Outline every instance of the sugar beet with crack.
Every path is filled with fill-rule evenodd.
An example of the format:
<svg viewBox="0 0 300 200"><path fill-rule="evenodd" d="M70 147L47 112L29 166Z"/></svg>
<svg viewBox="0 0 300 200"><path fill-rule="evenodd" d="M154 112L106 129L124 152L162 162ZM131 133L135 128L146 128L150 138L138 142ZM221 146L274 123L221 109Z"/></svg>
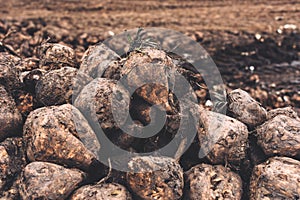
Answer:
<svg viewBox="0 0 300 200"><path fill-rule="evenodd" d="M54 106L39 108L30 113L24 125L23 135L27 156L30 161L43 161L52 162L71 167L76 167L88 171L91 167L100 166L97 160L97 155L100 149L100 145L93 130L90 127L88 123L82 115L76 108L69 104L65 104L60 106Z"/></svg>

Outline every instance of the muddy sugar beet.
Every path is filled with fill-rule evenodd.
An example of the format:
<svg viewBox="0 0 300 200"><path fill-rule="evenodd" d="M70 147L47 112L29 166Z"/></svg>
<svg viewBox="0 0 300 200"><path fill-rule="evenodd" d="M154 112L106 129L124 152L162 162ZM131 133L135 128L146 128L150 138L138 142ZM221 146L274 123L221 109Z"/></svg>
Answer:
<svg viewBox="0 0 300 200"><path fill-rule="evenodd" d="M26 150L27 156L30 161L47 161L70 167L77 167L84 170L89 170L89 168L97 163L97 154L100 149L100 145L98 142L95 134L88 124L88 123L82 115L76 108L69 104L58 106L44 107L31 112L26 121L24 127L23 138ZM80 120L80 127L74 124ZM84 145L81 140L85 141Z"/></svg>
<svg viewBox="0 0 300 200"><path fill-rule="evenodd" d="M25 167L23 171L21 176L20 191L20 195L21 199L25 200L41 199L66 199L75 188L83 181L85 177L84 173L77 169L68 169L56 164L44 162L32 162Z"/></svg>
<svg viewBox="0 0 300 200"><path fill-rule="evenodd" d="M122 185L115 183L109 183L105 184L87 185L81 187L74 192L70 198L70 200L132 200L132 198L128 190Z"/></svg>
<svg viewBox="0 0 300 200"><path fill-rule="evenodd" d="M36 100L42 105L48 106L53 105L58 105L66 103L70 103L72 100L72 95L73 91L72 89L73 81L75 78L77 74L77 70L76 68L68 67L63 67L63 68L55 70L53 70L43 75L38 81L35 86Z"/></svg>
<svg viewBox="0 0 300 200"><path fill-rule="evenodd" d="M56 43L45 43L40 46L39 53L40 62L39 63L39 68L43 69L48 70L58 69L66 66L75 67L76 67L76 55L73 49L65 45L60 44Z"/></svg>
<svg viewBox="0 0 300 200"><path fill-rule="evenodd" d="M228 95L228 109L233 117L251 127L254 127L261 124L266 120L267 116L267 111L263 108L261 104L252 98L247 92L240 89L238 89L231 91Z"/></svg>
<svg viewBox="0 0 300 200"><path fill-rule="evenodd" d="M136 173L132 172L128 172L126 177L128 185L132 192L142 199L180 199L183 193L183 185L184 187L183 178L183 171L179 164L175 160L171 158L163 157L154 157L150 156L148 157L136 157L129 161L128 166L132 171L137 170L142 172Z"/></svg>
<svg viewBox="0 0 300 200"><path fill-rule="evenodd" d="M186 181L186 187L190 189L185 191L185 197L192 200L205 199L225 199L240 200L242 196L242 181L238 174L236 174L223 166L219 165L214 165L214 166L206 164L200 164L195 166L185 173Z"/></svg>
<svg viewBox="0 0 300 200"><path fill-rule="evenodd" d="M115 130L119 128L117 123L114 119L112 107L112 100L115 96L114 95L114 87L118 91L115 91L118 95L119 99L114 105L114 109L123 108L129 105L129 101L128 98L123 98L129 95L126 89L122 87L117 87L117 81L104 78L97 78L84 87L81 92L75 100L74 105L86 115L91 118L93 117L90 113L96 113L96 119L92 119L99 122L101 128L106 129L115 129ZM119 115L127 116L127 113L123 112ZM86 103L90 101L92 103Z"/></svg>
<svg viewBox="0 0 300 200"><path fill-rule="evenodd" d="M239 164L242 160L246 158L246 152L248 148L248 133L247 126L241 122L233 118L217 113L205 110L200 108L200 121L201 125L198 130L199 144L203 150L203 153L207 153L207 157L211 163L218 164L223 164L226 162L233 164Z"/></svg>
<svg viewBox="0 0 300 200"><path fill-rule="evenodd" d="M18 71L16 67L16 66L20 61L20 59L7 53L1 52L0 53L0 83L11 95L15 90L19 89L20 85L21 85L20 80L18 76Z"/></svg>
<svg viewBox="0 0 300 200"><path fill-rule="evenodd" d="M250 195L250 199L256 200L277 199L299 199L300 181L299 183L300 167L300 161L296 160L286 157L274 157L261 164L257 165L254 169L251 179Z"/></svg>
<svg viewBox="0 0 300 200"><path fill-rule="evenodd" d="M300 157L300 123L299 119L290 117L284 114L280 114L269 120L262 125L257 128L257 133L258 143L262 148L265 153L270 156L277 155L295 157L299 159Z"/></svg>
<svg viewBox="0 0 300 200"><path fill-rule="evenodd" d="M8 93L3 86L0 85L0 141L4 140L5 138L17 135L21 134L20 133L23 121L22 117L19 111L16 106L14 99Z"/></svg>

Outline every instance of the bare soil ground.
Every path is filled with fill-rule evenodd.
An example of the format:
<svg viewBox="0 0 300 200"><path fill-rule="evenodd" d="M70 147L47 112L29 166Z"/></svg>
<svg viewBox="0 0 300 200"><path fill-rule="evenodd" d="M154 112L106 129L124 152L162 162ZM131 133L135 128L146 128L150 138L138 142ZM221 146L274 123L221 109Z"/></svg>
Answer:
<svg viewBox="0 0 300 200"><path fill-rule="evenodd" d="M87 47L105 39L113 32L117 34L125 30L140 27L163 27L183 32L196 40L206 48L218 66L229 88L243 87L267 107L279 107L290 105L300 108L300 65L298 61L300 54L300 36L298 28L294 30L281 28L282 34L277 33L279 28L289 23L300 28L300 1L294 0L257 0L253 1L223 0L184 1L174 0L166 0L162 1L154 0L147 1L129 0L105 0L101 1L73 0L60 1L56 0L12 0L8 1L0 0L0 37L1 39L10 27L16 26L18 30L24 30L28 35L23 37L19 35L14 37L8 38L7 43L14 47L23 57L35 56L35 51L30 47L35 47L38 40L50 37L52 42L63 42L75 48L79 58Z"/></svg>
<svg viewBox="0 0 300 200"><path fill-rule="evenodd" d="M115 32L119 32L125 29L135 28L140 26L144 27L149 26L161 26L185 32L190 31L214 30L235 32L239 31L256 32L274 32L281 25L287 23L295 24L299 26L300 2L293 0L273 0L269 1L263 0L246 1L228 0L181 1L171 0L158 1L158 0L141 1L135 0L103 0L99 1L75 0L68 0L64 1L56 0L25 0L21 1L17 0L4 1L2 0L0 5L1 17L21 20L31 18L42 18L47 22L54 25L58 25L72 31L72 33L85 32L96 32L104 33L110 30ZM278 16L282 16L284 20L280 21L274 20Z"/></svg>

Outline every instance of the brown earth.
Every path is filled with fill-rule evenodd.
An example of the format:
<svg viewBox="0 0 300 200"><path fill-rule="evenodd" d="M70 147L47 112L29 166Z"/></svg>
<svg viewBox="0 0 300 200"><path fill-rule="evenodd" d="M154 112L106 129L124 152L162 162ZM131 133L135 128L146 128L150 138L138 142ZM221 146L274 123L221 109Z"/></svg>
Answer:
<svg viewBox="0 0 300 200"><path fill-rule="evenodd" d="M72 0L61 1L57 0L25 0L21 1L17 0L6 1L2 0L0 3L1 18L21 20L31 18L42 18L48 23L59 26L76 33L80 32L97 33L105 34L106 31L112 31L117 33L129 29L139 27L160 26L177 30L184 32L191 31L195 31L212 30L238 32L236 31L259 32L265 32L274 33L279 26L287 23L291 24L300 25L299 17L300 13L300 1L290 0L256 0L252 1L222 0L186 1L166 0L162 1L154 0L145 1L119 0L104 0L100 1ZM283 16L283 21L277 21L274 19L279 16Z"/></svg>

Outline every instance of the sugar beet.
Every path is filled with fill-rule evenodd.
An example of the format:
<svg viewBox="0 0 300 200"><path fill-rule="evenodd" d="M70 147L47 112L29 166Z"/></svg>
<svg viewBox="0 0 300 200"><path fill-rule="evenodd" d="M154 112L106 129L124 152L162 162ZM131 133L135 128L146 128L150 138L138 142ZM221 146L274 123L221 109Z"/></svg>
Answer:
<svg viewBox="0 0 300 200"><path fill-rule="evenodd" d="M55 70L53 70L45 74L37 83L35 87L36 97L40 104L43 105L58 105L66 103L70 103L72 100L72 95L73 91L72 88L73 82L77 74L77 70L76 68L68 67L63 67L63 68Z"/></svg>
<svg viewBox="0 0 300 200"><path fill-rule="evenodd" d="M20 186L20 196L22 200L47 199L54 199L61 200L66 199L75 188L83 181L85 177L84 173L77 169L68 169L56 164L44 162L32 162L25 167L22 173L21 181Z"/></svg>
<svg viewBox="0 0 300 200"><path fill-rule="evenodd" d="M207 158L214 164L223 164L227 162L234 164L237 164L246 157L246 151L248 147L248 131L246 125L235 119L215 112L207 111L203 109L200 114L201 125L198 131L198 136L201 148L205 151L202 152L207 154Z"/></svg>
<svg viewBox="0 0 300 200"><path fill-rule="evenodd" d="M42 44L39 50L39 56L40 60L39 64L39 68L46 70L52 70L61 68L66 66L75 67L76 67L76 55L73 49L72 48L65 45L60 44L56 43L44 43L46 44Z"/></svg>
<svg viewBox="0 0 300 200"><path fill-rule="evenodd" d="M94 133L85 119L77 109L69 104L59 106L45 107L37 109L30 113L24 126L24 141L27 155L30 161L47 161L71 167L78 167L81 169L87 170L92 166L98 163L97 158L97 154L100 150L100 146Z"/></svg>
<svg viewBox="0 0 300 200"><path fill-rule="evenodd" d="M296 160L290 158L284 157L274 157L263 163L258 165L254 168L253 173L251 178L250 191L250 200L258 200L281 199L299 199L300 193L300 162Z"/></svg>
<svg viewBox="0 0 300 200"><path fill-rule="evenodd" d="M256 101L246 92L240 89L238 89L231 91L228 95L228 109L232 116L237 119L249 126L254 127L263 123L266 119L267 115L267 111L262 107L260 103Z"/></svg>
<svg viewBox="0 0 300 200"><path fill-rule="evenodd" d="M155 199L180 199L182 195L183 191L183 171L179 164L174 160L170 158L164 157L154 157L150 156L148 157L135 157L128 163L129 169L134 170L138 170L142 172L137 173L127 172L127 181L129 186L132 191L142 199L148 199L146 200Z"/></svg>
<svg viewBox="0 0 300 200"><path fill-rule="evenodd" d="M240 177L236 174L223 166L219 165L214 166L206 164L200 164L193 167L185 173L186 179L186 189L187 187L186 193L186 197L191 200L223 200L227 199L228 200L241 200L242 194L242 181Z"/></svg>
<svg viewBox="0 0 300 200"><path fill-rule="evenodd" d="M287 156L300 158L300 120L296 118L297 119L284 115L278 115L266 122L257 128L257 137L258 143L262 148L265 153L270 156L275 155Z"/></svg>
<svg viewBox="0 0 300 200"><path fill-rule="evenodd" d="M10 136L13 136L20 133L21 127L23 123L23 120L21 115L17 108L14 100L7 92L4 88L4 87L0 85L0 141Z"/></svg>
<svg viewBox="0 0 300 200"><path fill-rule="evenodd" d="M80 188L75 191L70 198L70 200L130 200L132 199L130 194L128 190L123 186L119 184L115 183L109 183L107 184L87 185Z"/></svg>

